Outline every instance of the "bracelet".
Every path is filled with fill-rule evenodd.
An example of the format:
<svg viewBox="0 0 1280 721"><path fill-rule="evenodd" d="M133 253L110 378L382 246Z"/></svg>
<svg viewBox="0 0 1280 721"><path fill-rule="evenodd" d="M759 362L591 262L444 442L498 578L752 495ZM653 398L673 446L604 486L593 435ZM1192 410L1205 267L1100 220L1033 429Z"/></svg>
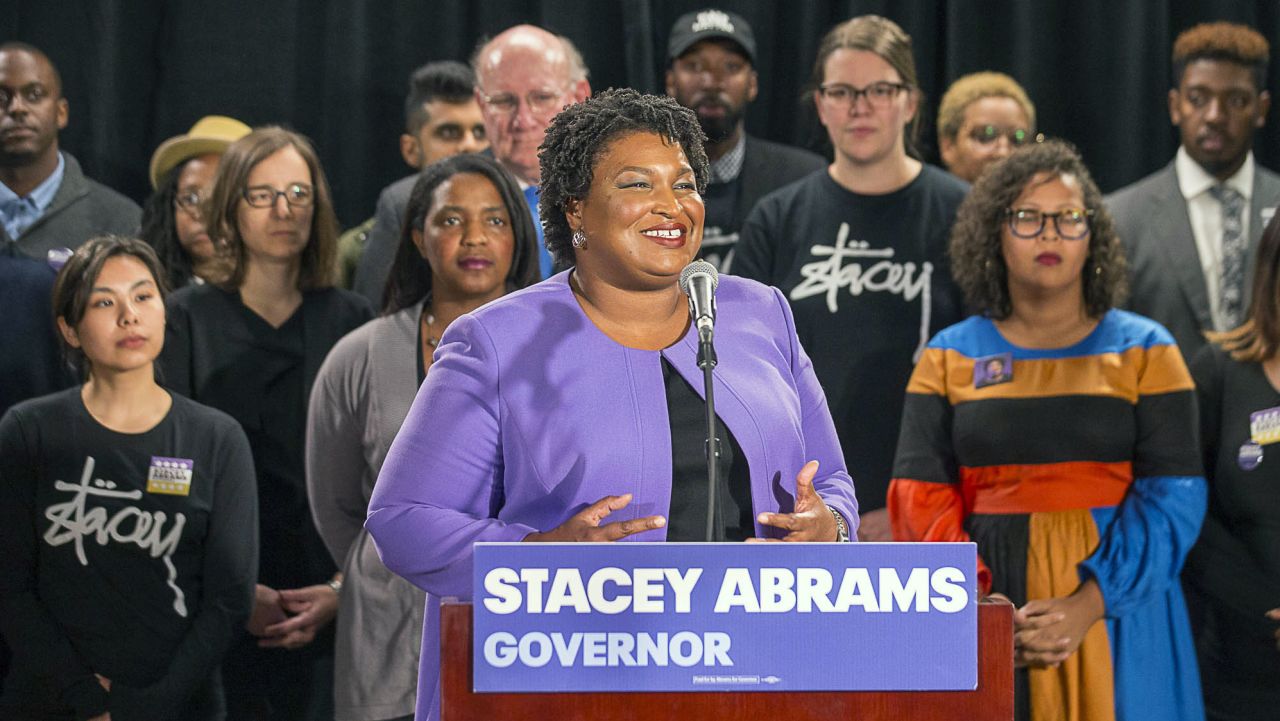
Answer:
<svg viewBox="0 0 1280 721"><path fill-rule="evenodd" d="M837 542L850 542L850 537L847 523L842 515L833 508L827 506L834 517L837 529Z"/></svg>
<svg viewBox="0 0 1280 721"><path fill-rule="evenodd" d="M326 582L326 584L335 594L340 596L341 591L343 583L341 580L333 579Z"/></svg>

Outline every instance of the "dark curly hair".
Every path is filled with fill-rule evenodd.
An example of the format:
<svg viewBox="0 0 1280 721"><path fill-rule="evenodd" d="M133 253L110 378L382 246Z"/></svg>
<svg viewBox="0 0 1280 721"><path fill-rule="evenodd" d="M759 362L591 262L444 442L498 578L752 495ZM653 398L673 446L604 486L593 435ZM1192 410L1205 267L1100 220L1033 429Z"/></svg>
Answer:
<svg viewBox="0 0 1280 721"><path fill-rule="evenodd" d="M704 136L695 114L669 97L650 95L626 88L607 90L560 112L548 127L540 151L541 184L539 210L544 230L544 242L559 267L573 265L574 259L571 237L572 233L565 215L568 201L584 199L589 193L596 164L611 142L622 136L638 132L654 133L680 145L693 169L699 193L705 192L709 178L709 163L704 148Z"/></svg>
<svg viewBox="0 0 1280 721"><path fill-rule="evenodd" d="M154 249L165 270L169 288L181 288L189 284L194 276L194 265L190 256L182 246L177 233L175 202L178 192L178 180L182 170L191 159L180 163L165 174L156 190L144 203L139 236Z"/></svg>
<svg viewBox="0 0 1280 721"><path fill-rule="evenodd" d="M502 199L510 219L514 240L511 265L506 280L506 293L523 288L540 281L536 232L529 208L515 179L496 161L488 157L474 154L460 154L444 158L423 169L414 185L407 205L399 243L382 299L383 314L388 315L414 305L432 293L432 268L419 252L413 236L415 230L422 231L427 217L432 212L432 196L438 187L456 175L470 173L482 175L494 185Z"/></svg>
<svg viewBox="0 0 1280 721"><path fill-rule="evenodd" d="M1007 318L1012 311L1001 239L1007 211L1038 173L1051 173L1054 177L1071 175L1081 186L1086 209L1092 210L1088 255L1082 274L1086 311L1092 317L1099 317L1122 301L1127 291L1126 265L1121 244L1099 190L1075 148L1062 140L1050 140L1019 149L1005 159L991 166L977 181L958 209L950 240L950 252L953 277L962 290L972 310L998 320Z"/></svg>

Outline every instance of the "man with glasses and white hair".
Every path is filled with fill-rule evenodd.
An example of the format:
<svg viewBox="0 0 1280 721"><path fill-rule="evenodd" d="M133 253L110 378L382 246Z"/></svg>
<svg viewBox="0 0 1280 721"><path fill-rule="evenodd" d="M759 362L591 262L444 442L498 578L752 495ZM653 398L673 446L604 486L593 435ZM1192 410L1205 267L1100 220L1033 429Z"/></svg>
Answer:
<svg viewBox="0 0 1280 721"><path fill-rule="evenodd" d="M477 82L476 93L493 155L519 182L535 219L539 217L537 208L540 177L538 150L550 120L566 106L583 101L591 94L587 69L579 52L569 40L532 25L519 25L506 30L479 47L472 60ZM536 223L539 239L539 265L544 278L552 273L552 258L542 243L542 224Z"/></svg>

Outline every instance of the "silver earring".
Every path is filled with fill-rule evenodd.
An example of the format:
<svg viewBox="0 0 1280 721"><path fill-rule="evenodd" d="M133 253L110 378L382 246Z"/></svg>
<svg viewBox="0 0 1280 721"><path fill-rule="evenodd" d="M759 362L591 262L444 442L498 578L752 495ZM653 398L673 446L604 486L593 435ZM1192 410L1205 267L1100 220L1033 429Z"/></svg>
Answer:
<svg viewBox="0 0 1280 721"><path fill-rule="evenodd" d="M587 243L587 239L584 233L580 229L574 231L572 235L571 242L574 248L581 249L585 248Z"/></svg>

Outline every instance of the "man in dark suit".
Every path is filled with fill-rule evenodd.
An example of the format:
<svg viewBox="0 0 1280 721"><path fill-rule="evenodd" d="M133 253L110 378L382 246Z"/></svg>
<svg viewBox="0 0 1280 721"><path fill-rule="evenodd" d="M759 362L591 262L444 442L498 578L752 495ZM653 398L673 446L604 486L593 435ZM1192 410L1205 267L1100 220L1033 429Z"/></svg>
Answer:
<svg viewBox="0 0 1280 721"><path fill-rule="evenodd" d="M455 61L439 61L420 66L411 76L405 106L405 132L400 135L400 151L407 165L417 171L441 159L457 154L483 151L489 147L479 106L474 97L475 80L471 67ZM345 283L364 296L377 308L381 307L383 289L398 245L405 212L418 171L390 184L380 193L374 217L344 233L338 242Z"/></svg>
<svg viewBox="0 0 1280 721"><path fill-rule="evenodd" d="M1270 101L1265 82L1270 47L1262 36L1248 27L1222 22L1195 26L1178 36L1173 51L1174 88L1168 92L1171 121L1179 128L1181 143L1174 160L1164 168L1105 199L1126 249L1131 275L1130 309L1161 322L1171 331L1184 355L1189 358L1205 343L1204 330L1229 330L1242 322L1249 300L1248 296L1254 251L1261 233L1280 202L1280 176L1257 165L1251 152L1253 133L1264 124Z"/></svg>
<svg viewBox="0 0 1280 721"><path fill-rule="evenodd" d="M665 76L666 93L682 105L694 111L707 138L705 148L711 164L711 180L705 195L706 217L701 256L721 268L727 271L742 222L759 198L828 164L814 153L749 136L744 131L745 108L757 96L758 82L754 65L756 50L752 29L743 18L733 13L709 9L683 15L672 27L668 45L669 66Z"/></svg>
<svg viewBox="0 0 1280 721"><path fill-rule="evenodd" d="M133 201L85 177L75 157L59 150L58 134L68 123L69 106L62 94L61 77L45 53L25 43L11 42L0 45L0 254L23 256L60 265L74 248L95 235L109 233L133 235L138 229L142 211Z"/></svg>

